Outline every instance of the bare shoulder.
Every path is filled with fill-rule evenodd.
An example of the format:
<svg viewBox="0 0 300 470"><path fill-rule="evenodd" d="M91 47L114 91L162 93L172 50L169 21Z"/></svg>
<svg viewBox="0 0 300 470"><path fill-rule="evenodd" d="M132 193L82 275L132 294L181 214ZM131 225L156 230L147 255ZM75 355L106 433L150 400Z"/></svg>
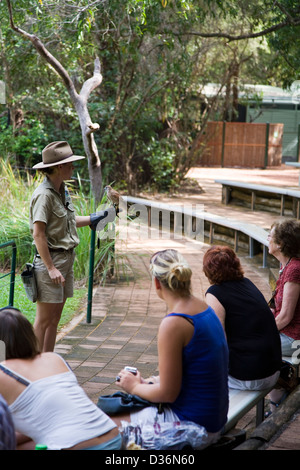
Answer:
<svg viewBox="0 0 300 470"><path fill-rule="evenodd" d="M5 361L5 365L15 371L19 372L19 371L37 367L41 365L48 367L57 365L58 366L61 364L65 366L66 365L62 357L57 354L53 352L44 352L39 354L33 358L25 359L20 358L10 359Z"/></svg>
<svg viewBox="0 0 300 470"><path fill-rule="evenodd" d="M183 318L179 316L175 315L167 315L162 321L159 327L159 333L172 334L172 331L177 331L178 327L178 326L183 320Z"/></svg>
<svg viewBox="0 0 300 470"><path fill-rule="evenodd" d="M51 366L56 367L63 370L68 368L68 367L64 360L59 354L52 352L47 352L40 354L39 358L42 363L46 364L50 367Z"/></svg>

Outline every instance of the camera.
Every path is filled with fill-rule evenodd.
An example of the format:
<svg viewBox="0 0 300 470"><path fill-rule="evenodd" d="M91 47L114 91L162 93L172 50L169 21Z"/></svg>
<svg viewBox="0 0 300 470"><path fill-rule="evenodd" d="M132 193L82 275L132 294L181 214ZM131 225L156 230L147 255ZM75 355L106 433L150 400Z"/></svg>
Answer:
<svg viewBox="0 0 300 470"><path fill-rule="evenodd" d="M137 373L137 368L128 366L125 366L124 369L125 370L132 373L134 375L138 374ZM120 376L117 376L116 379L117 382L121 381L120 380Z"/></svg>
<svg viewBox="0 0 300 470"><path fill-rule="evenodd" d="M137 368L128 366L127 366L123 368L125 369L125 370L130 372L134 375L138 374L137 373Z"/></svg>

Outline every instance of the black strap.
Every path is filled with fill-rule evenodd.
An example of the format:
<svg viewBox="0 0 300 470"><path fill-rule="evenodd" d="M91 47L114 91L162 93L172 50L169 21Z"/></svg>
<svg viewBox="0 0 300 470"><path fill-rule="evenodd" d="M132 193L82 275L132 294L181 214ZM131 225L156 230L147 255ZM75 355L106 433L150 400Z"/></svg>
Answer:
<svg viewBox="0 0 300 470"><path fill-rule="evenodd" d="M26 386L30 385L30 382L29 382L25 379L21 377L9 369L8 369L4 366L0 364L0 371L1 369L4 373L13 378L22 384Z"/></svg>
<svg viewBox="0 0 300 470"><path fill-rule="evenodd" d="M182 318L186 319L190 324L194 326L194 322L193 319L188 316L184 315L186 314L174 313L168 314L171 316L180 316Z"/></svg>

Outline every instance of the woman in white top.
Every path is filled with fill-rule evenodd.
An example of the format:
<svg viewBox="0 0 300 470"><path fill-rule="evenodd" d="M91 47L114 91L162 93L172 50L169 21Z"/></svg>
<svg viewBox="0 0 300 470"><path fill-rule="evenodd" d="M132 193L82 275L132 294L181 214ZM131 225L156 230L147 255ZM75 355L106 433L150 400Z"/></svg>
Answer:
<svg viewBox="0 0 300 470"><path fill-rule="evenodd" d="M122 441L117 427L114 422L91 401L79 385L75 376L63 359L55 353L50 352L44 353L39 352L36 337L31 324L19 310L13 307L0 308L0 338L6 345L6 360L0 364L0 393L8 403L17 433L17 449L34 449L36 444L45 444L49 450L70 449L117 450L121 448Z"/></svg>

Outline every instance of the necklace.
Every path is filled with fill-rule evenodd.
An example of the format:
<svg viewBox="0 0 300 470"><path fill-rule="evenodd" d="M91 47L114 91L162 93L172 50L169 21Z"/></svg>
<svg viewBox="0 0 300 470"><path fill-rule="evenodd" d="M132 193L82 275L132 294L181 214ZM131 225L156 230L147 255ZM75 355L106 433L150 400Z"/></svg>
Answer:
<svg viewBox="0 0 300 470"><path fill-rule="evenodd" d="M285 266L280 269L279 270L279 274L283 274L282 273L284 270L288 265L292 259L292 256L288 261Z"/></svg>

